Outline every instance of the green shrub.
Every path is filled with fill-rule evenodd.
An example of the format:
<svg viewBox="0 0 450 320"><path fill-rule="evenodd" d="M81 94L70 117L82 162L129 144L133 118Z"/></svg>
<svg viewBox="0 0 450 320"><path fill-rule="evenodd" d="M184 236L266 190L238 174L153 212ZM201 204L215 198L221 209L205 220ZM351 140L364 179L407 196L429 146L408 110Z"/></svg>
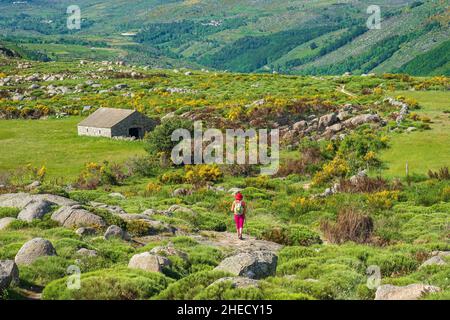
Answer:
<svg viewBox="0 0 450 320"><path fill-rule="evenodd" d="M125 165L127 168L130 175L134 175L144 177L154 177L158 175L161 169L160 166L160 162L158 158L154 156L148 155L146 156L136 156L128 160Z"/></svg>
<svg viewBox="0 0 450 320"><path fill-rule="evenodd" d="M119 239L115 239L105 240L102 238L98 238L93 241L92 245L98 252L100 256L109 261L113 264L120 263L124 264L128 264L131 255L135 253L135 251L131 244L123 241Z"/></svg>
<svg viewBox="0 0 450 320"><path fill-rule="evenodd" d="M126 222L126 229L129 234L133 236L142 237L140 236L145 236L159 232L154 228L154 227L145 221L139 220L131 220Z"/></svg>
<svg viewBox="0 0 450 320"><path fill-rule="evenodd" d="M42 229L46 229L48 230L59 227L60 226L58 222L51 219L51 215L52 214L48 213L41 219L36 219L31 222L28 223L30 227L32 227Z"/></svg>
<svg viewBox="0 0 450 320"><path fill-rule="evenodd" d="M54 280L62 278L66 275L66 271L69 266L71 262L62 257L56 256L50 256L48 257L43 257L39 258L32 264L28 266L20 266L20 275L21 281L25 281L27 283L40 286L45 286L50 282Z"/></svg>
<svg viewBox="0 0 450 320"><path fill-rule="evenodd" d="M76 252L77 251L82 248L86 248L91 249L89 245L87 243L74 239L67 238L63 238L53 242L55 249L60 257L68 258L68 259L72 257Z"/></svg>
<svg viewBox="0 0 450 320"><path fill-rule="evenodd" d="M5 207L1 207L0 210L0 219L3 218L8 217L17 218L18 215L21 210L17 208Z"/></svg>
<svg viewBox="0 0 450 320"><path fill-rule="evenodd" d="M283 263L293 259L304 258L317 256L318 253L316 251L309 247L291 246L287 246L289 247L285 247L278 253L279 261L278 259L279 265L283 264Z"/></svg>
<svg viewBox="0 0 450 320"><path fill-rule="evenodd" d="M172 141L171 136L174 131L178 129L186 129L192 133L193 131L193 122L180 118L176 117L163 122L158 126L151 132L146 135L145 140L145 148L147 152L151 155L165 154L168 157L171 153L173 149L179 142Z"/></svg>
<svg viewBox="0 0 450 320"><path fill-rule="evenodd" d="M314 260L310 258L293 258L283 263L278 265L277 270L277 274L282 275L290 275L295 274L299 271L306 268L311 264L315 261Z"/></svg>
<svg viewBox="0 0 450 320"><path fill-rule="evenodd" d="M242 192L242 193L246 199L252 200L255 199L262 199L267 200L271 198L271 196L268 192L257 188L251 187L246 187Z"/></svg>
<svg viewBox="0 0 450 320"><path fill-rule="evenodd" d="M104 195L104 193L100 191L90 190L74 190L69 193L69 197L73 200L80 203L84 204L88 204L89 202L94 201L103 195Z"/></svg>
<svg viewBox="0 0 450 320"><path fill-rule="evenodd" d="M259 235L259 238L270 241L285 245L292 245L309 246L315 244L321 244L322 242L319 235L315 232L310 230L307 226L294 224L292 225L266 226Z"/></svg>
<svg viewBox="0 0 450 320"><path fill-rule="evenodd" d="M271 177L262 175L254 178L253 177L247 178L245 180L245 185L248 189L248 187L252 187L258 189L265 189L272 190L276 189L277 185L277 181L273 180Z"/></svg>
<svg viewBox="0 0 450 320"><path fill-rule="evenodd" d="M14 242L16 243L11 243L6 245L2 245L0 249L0 260L14 260L15 256L22 246L23 244L23 242Z"/></svg>
<svg viewBox="0 0 450 320"><path fill-rule="evenodd" d="M119 216L112 213L107 210L99 208L90 208L89 211L103 218L107 225L115 225L121 227L122 229L126 229L127 225L126 221L119 217Z"/></svg>
<svg viewBox="0 0 450 320"><path fill-rule="evenodd" d="M322 242L320 236L316 232L312 231L307 227L302 225L289 225L288 230L288 235L289 239L287 243L289 245L296 245L309 246L315 244L321 244Z"/></svg>
<svg viewBox="0 0 450 320"><path fill-rule="evenodd" d="M264 296L260 289L256 288L233 288L231 281L223 281L225 282L218 283L208 287L195 296L195 299L204 300L263 300Z"/></svg>
<svg viewBox="0 0 450 320"><path fill-rule="evenodd" d="M67 278L57 280L47 285L43 291L42 298L46 300L129 300L148 299L159 293L169 285L173 281L161 274L126 268L118 268L116 269L108 269L87 273L81 275L81 288L78 290L72 290L68 289L66 284Z"/></svg>
<svg viewBox="0 0 450 320"><path fill-rule="evenodd" d="M369 258L367 262L368 265L375 265L379 267L383 276L387 276L398 275L406 274L413 271L417 269L419 265L418 261L406 255L402 254L392 254L384 253Z"/></svg>
<svg viewBox="0 0 450 320"><path fill-rule="evenodd" d="M221 232L226 231L227 227L226 223L219 217L210 213L207 214L201 213L197 216L195 223L195 226L201 230L209 230Z"/></svg>
<svg viewBox="0 0 450 320"><path fill-rule="evenodd" d="M215 281L219 279L230 275L226 272L218 271L206 271L192 274L187 277L180 280L170 285L163 291L158 295L153 298L160 300L192 300L207 287Z"/></svg>
<svg viewBox="0 0 450 320"><path fill-rule="evenodd" d="M29 227L29 223L25 221L19 220L15 220L9 224L8 229L13 230L18 230L23 229Z"/></svg>
<svg viewBox="0 0 450 320"><path fill-rule="evenodd" d="M193 248L187 249L185 250L189 255L189 259L192 265L191 269L197 268L197 265L208 266L214 267L218 265L223 258L223 253L219 250L217 248L204 246L197 246ZM193 272L193 270L190 271Z"/></svg>

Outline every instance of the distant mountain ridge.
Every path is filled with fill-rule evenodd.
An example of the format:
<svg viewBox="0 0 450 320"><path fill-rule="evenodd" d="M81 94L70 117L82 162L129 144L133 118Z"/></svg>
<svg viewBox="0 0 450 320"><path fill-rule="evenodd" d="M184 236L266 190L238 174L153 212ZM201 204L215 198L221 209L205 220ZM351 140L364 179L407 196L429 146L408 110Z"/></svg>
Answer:
<svg viewBox="0 0 450 320"><path fill-rule="evenodd" d="M62 60L81 59L123 59L135 64L146 64L157 67L177 67L203 68L241 72L249 72L327 75L351 72L357 74L372 73L406 72L415 75L450 75L448 44L450 38L449 17L449 7L446 1L378 0L382 16L381 29L370 29L365 25L370 16L366 11L372 1L364 0L333 1L279 0L231 0L227 1L211 0L181 1L139 0L131 2L119 0L83 0L77 1L81 11L81 30L70 30L66 27L67 9L71 1L36 0L19 3L8 0L0 0L0 41L20 46L25 52L34 52L30 56L42 59Z"/></svg>

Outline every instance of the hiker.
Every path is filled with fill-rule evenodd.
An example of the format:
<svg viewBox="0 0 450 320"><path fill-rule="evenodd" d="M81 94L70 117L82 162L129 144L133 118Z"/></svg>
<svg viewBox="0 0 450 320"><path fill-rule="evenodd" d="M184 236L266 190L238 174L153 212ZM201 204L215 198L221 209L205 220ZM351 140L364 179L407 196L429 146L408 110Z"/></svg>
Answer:
<svg viewBox="0 0 450 320"><path fill-rule="evenodd" d="M234 218L239 239L243 241L242 233L245 220L245 215L247 211L246 203L243 200L243 195L239 192L238 191L235 195L235 200L232 205L231 210L234 214Z"/></svg>

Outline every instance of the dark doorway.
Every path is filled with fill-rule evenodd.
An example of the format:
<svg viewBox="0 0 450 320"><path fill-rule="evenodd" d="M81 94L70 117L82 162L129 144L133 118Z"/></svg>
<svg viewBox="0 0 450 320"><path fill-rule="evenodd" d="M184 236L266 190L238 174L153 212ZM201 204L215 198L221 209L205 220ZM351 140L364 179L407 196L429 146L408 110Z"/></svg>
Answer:
<svg viewBox="0 0 450 320"><path fill-rule="evenodd" d="M132 137L137 138L135 139L140 139L142 137L141 134L141 129L139 128L130 128L129 131L129 136Z"/></svg>

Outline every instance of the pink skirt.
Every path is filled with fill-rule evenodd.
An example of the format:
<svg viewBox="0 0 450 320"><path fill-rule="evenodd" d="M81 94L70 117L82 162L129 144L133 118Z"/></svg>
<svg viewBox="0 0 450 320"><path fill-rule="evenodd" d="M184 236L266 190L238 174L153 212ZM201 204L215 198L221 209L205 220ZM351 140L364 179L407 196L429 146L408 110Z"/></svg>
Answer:
<svg viewBox="0 0 450 320"><path fill-rule="evenodd" d="M236 224L236 228L239 229L243 228L245 220L245 216L243 215L234 215L234 219Z"/></svg>

